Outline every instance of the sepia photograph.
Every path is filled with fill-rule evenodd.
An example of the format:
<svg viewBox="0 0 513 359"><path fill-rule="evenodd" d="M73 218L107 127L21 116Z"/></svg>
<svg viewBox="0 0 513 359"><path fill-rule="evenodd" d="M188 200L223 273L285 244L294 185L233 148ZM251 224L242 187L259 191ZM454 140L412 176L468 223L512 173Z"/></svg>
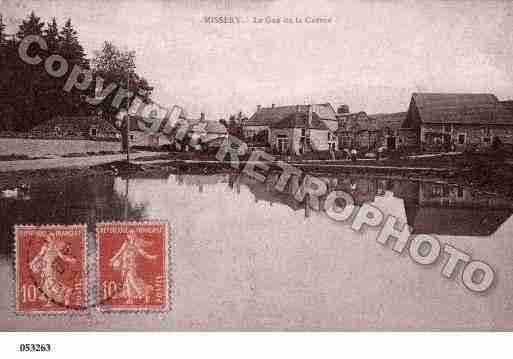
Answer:
<svg viewBox="0 0 513 359"><path fill-rule="evenodd" d="M7 332L129 332L270 332L509 331L513 330L513 122L513 1L293 0L0 0L0 299L0 331ZM52 351L52 343L17 342L16 351Z"/></svg>

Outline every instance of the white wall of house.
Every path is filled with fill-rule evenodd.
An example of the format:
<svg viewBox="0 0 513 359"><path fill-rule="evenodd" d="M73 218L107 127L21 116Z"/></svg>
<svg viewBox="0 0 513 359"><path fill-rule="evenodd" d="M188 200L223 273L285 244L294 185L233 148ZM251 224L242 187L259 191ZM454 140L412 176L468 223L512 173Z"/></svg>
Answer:
<svg viewBox="0 0 513 359"><path fill-rule="evenodd" d="M170 144L169 140L166 136L162 135L156 135L147 133L140 131L130 131L130 146L159 146L163 145Z"/></svg>
<svg viewBox="0 0 513 359"><path fill-rule="evenodd" d="M41 157L47 155L61 155L73 153L99 152L102 151L121 151L121 141L104 141L82 140L37 139L23 138L0 138L0 155L9 155L13 154L20 155L26 155L32 157Z"/></svg>
<svg viewBox="0 0 513 359"><path fill-rule="evenodd" d="M296 154L300 154L301 144L301 128L287 128L285 129L271 129L270 134L271 139L270 142L273 149L276 149L278 145L278 138L281 136L287 136L288 140L288 144L289 152ZM310 129L310 141L314 150L319 151L329 151L329 144L328 131L324 130ZM334 149L336 150L338 147L338 141L337 136L333 136Z"/></svg>
<svg viewBox="0 0 513 359"><path fill-rule="evenodd" d="M329 139L328 137L329 131L325 130L311 129L310 132L310 140L314 149L320 151L328 151L329 149ZM335 137L335 145L334 149L338 149L338 140L336 135Z"/></svg>

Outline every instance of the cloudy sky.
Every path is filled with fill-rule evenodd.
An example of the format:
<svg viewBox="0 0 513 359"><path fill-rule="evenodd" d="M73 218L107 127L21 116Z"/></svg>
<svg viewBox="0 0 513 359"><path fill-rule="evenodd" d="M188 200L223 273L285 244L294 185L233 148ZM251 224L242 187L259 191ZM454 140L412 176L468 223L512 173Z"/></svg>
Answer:
<svg viewBox="0 0 513 359"><path fill-rule="evenodd" d="M33 10L46 21L54 15L61 26L67 17L72 19L89 56L107 39L123 48L137 51L137 70L155 86L154 99L168 106L175 104L182 106L194 117L204 110L210 120L241 111L251 114L258 105L331 102L335 106L344 102L354 111L364 110L370 113L402 111L407 109L411 92L492 92L502 99L513 98L513 1L412 1L252 0L101 1L49 0L0 0L0 10L12 33L25 15ZM330 24L252 24L253 17L315 17L332 18ZM241 24L208 24L203 21L204 16L238 16L246 22Z"/></svg>

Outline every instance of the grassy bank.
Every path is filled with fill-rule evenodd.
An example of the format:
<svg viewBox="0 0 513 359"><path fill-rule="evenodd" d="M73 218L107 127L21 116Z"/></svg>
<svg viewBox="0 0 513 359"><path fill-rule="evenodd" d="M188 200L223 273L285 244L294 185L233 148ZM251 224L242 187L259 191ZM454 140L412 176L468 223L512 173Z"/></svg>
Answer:
<svg viewBox="0 0 513 359"><path fill-rule="evenodd" d="M513 165L509 163L507 158L498 153L486 154L465 154L435 157L406 159L402 158L391 158L379 160L337 161L298 161L292 163L306 172L316 174L328 173L333 174L373 174L406 178L419 180L432 179L440 179L448 182L472 186L487 192L496 193L500 195L513 198ZM165 171L195 174L208 174L232 170L228 161L222 162L217 161L215 154L187 152L189 153L167 153L144 157L131 164L130 173L150 173L156 171ZM61 168L7 172L0 172L0 190L17 187L23 185L30 185L68 177L98 175L117 175L126 173L127 169L124 160L95 166L76 168ZM281 170L278 166L274 165L270 170ZM248 157L240 158L243 166ZM150 163L157 160L160 163ZM186 161L198 161L192 163Z"/></svg>

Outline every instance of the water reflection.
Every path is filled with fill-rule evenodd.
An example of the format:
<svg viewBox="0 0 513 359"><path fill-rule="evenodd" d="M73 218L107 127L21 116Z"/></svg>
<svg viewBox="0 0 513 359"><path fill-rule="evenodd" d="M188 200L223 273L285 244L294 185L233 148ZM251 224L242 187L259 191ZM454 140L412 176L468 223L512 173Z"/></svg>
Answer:
<svg viewBox="0 0 513 359"><path fill-rule="evenodd" d="M322 176L318 177L326 183L329 192L337 190L344 191L351 194L357 206L368 203L380 208L385 215L393 215L404 223L408 223L414 234L433 234L459 236L490 236L513 214L513 208L508 200L490 194L486 194L466 187L435 183L414 182L401 179L394 179L374 177ZM296 211L304 208L306 218L311 210L320 211L323 207L326 196L321 197L319 202L312 198L301 202L295 199L294 194L298 190L299 178L293 178L283 193L274 188L278 178L277 174L268 177L266 182L262 183L244 176L238 176L232 182L242 182L254 195L255 201L266 201L271 206L278 201Z"/></svg>
<svg viewBox="0 0 513 359"><path fill-rule="evenodd" d="M0 243L0 254L5 255L12 252L13 236L13 225L18 224L87 224L90 232L95 231L95 222L118 220L126 218L132 220L137 220L144 217L144 206L139 205L135 206L126 201L126 197L114 191L115 178L109 176L81 177L67 178L46 183L42 185L36 185L27 190L24 199L4 198L0 200L0 209L2 216L0 223L0 235L3 240Z"/></svg>
<svg viewBox="0 0 513 359"><path fill-rule="evenodd" d="M352 194L358 206L367 201L409 223L415 233L451 234L440 239L491 263L500 275L501 282L488 296L475 296L459 284L441 277L440 266L427 270L375 243L375 234L372 230L355 233L348 226L329 219L322 210L325 198L299 201L293 196L301 180L295 177L282 192L275 190L276 174L272 174L264 184L235 172L207 176L159 172L134 174L130 179L115 177L88 177L63 180L28 189L27 199L0 199L3 217L0 221L1 247L3 255L12 250L12 224L31 223L86 223L92 232L96 221L162 219L170 221L172 250L173 310L160 316L110 316L94 311L89 318L44 318L36 320L17 317L12 313L12 292L0 292L0 329L160 330L273 329L458 329L512 328L513 313L509 298L513 288L511 224L501 225L511 214L511 208L505 200L465 188L432 183L421 183L391 178L338 175L321 177L330 191L343 190ZM0 267L4 287L12 285L12 259L1 258ZM483 241L481 236L494 234L493 241Z"/></svg>
<svg viewBox="0 0 513 359"><path fill-rule="evenodd" d="M322 211L326 195L319 199L306 197L302 202L294 197L303 179L293 176L282 193L275 188L279 173L271 173L263 183L237 172L208 175L171 174L164 172L136 173L130 178L104 176L63 179L30 188L24 199L0 198L0 209L3 215L0 224L0 235L8 240L0 241L0 254L7 254L12 250L13 224L87 223L92 232L96 222L115 220L136 220L148 217L144 210L152 201L152 196L159 197L159 191L166 191L170 181L179 186L195 188L200 195L209 187L224 188L237 195L241 195L241 187L249 190L255 203L265 203L270 207L277 205L285 206L294 212L301 211L305 217L310 217L312 211ZM324 175L318 177L326 183L328 191L341 190L351 194L355 200L355 204L371 203L379 208L387 215L392 215L411 226L412 233L422 233L461 236L490 236L512 215L512 207L506 199L478 192L469 188L435 183L427 183L379 177L365 177ZM138 201L131 197L131 182L135 185L143 183L146 190ZM176 209L174 204L169 203L170 210ZM231 215L244 215L243 212Z"/></svg>

